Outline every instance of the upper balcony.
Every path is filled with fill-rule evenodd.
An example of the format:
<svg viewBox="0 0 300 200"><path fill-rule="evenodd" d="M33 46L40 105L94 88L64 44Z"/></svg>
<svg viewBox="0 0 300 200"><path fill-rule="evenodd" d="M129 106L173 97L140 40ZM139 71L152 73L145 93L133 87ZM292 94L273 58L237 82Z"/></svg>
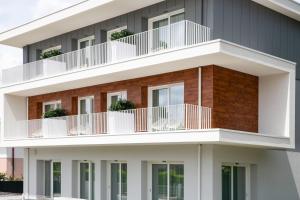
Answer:
<svg viewBox="0 0 300 200"><path fill-rule="evenodd" d="M165 52L171 50L178 49L199 44L210 40L211 36L210 28L185 20L159 28L136 34L112 41L110 41L60 55L45 59L2 70L2 85L8 85L26 82L27 81L42 79L62 74L83 70L86 68L105 66L112 63L118 63L135 58Z"/></svg>

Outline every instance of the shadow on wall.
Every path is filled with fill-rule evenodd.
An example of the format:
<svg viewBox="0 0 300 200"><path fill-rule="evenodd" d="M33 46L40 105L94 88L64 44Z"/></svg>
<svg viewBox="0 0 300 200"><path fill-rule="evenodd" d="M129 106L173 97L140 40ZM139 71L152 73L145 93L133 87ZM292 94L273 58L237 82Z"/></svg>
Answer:
<svg viewBox="0 0 300 200"><path fill-rule="evenodd" d="M272 150L264 151L262 157L265 169L259 170L262 174L258 174L258 179L260 176L265 178L261 181L263 188L258 184L257 188L260 199L269 200L280 200L284 199L293 200L300 200L300 172L299 174L300 166L300 80L296 80L296 104L295 137L295 141L296 149L287 151L276 150Z"/></svg>

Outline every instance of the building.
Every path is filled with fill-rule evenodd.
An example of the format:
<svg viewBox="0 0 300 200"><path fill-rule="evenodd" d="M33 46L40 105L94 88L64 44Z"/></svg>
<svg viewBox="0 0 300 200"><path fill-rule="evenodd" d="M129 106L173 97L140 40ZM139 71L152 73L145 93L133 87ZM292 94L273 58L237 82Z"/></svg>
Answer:
<svg viewBox="0 0 300 200"><path fill-rule="evenodd" d="M21 148L0 148L0 173L2 173L6 175L6 179L7 178L21 179L23 176L23 149Z"/></svg>
<svg viewBox="0 0 300 200"><path fill-rule="evenodd" d="M290 0L144 0L87 0L68 8L7 31L0 34L0 43L23 48L24 65L2 69L1 98L1 146L24 148L24 193L31 199L40 196L55 197L60 196L86 199L171 200L227 200L231 199L246 200L262 199L266 200L299 199L300 185L299 169L300 161L297 117L299 106L294 105L299 94L296 67L300 60L300 5ZM112 112L108 108L120 99L126 99L135 104L135 109ZM64 108L68 115L52 118L42 118L45 112Z"/></svg>

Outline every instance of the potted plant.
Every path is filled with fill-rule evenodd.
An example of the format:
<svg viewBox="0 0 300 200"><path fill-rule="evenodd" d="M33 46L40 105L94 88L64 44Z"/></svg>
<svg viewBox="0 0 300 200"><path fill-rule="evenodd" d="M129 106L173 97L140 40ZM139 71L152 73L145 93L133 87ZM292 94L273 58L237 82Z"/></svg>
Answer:
<svg viewBox="0 0 300 200"><path fill-rule="evenodd" d="M43 115L44 120L42 122L42 131L43 137L57 137L66 136L67 134L67 128L66 119L62 117L67 115L67 114L66 110L59 108L56 109L47 111Z"/></svg>
<svg viewBox="0 0 300 200"><path fill-rule="evenodd" d="M62 53L60 50L54 49L42 53L40 57L42 60L41 59L42 65L42 75L49 75L58 74L62 72L66 71L66 63L54 60L50 58L53 57L63 54Z"/></svg>
<svg viewBox="0 0 300 200"><path fill-rule="evenodd" d="M112 104L109 109L108 116L108 132L112 134L122 134L133 133L135 124L134 123L134 112L131 110L135 108L135 105L131 102L127 100L121 99L113 103Z"/></svg>
<svg viewBox="0 0 300 200"><path fill-rule="evenodd" d="M132 35L134 33L127 30L123 30L121 31L112 33L111 36L111 40L109 43L108 47L110 48L109 61L116 61L122 59L124 59L136 56L136 45L131 42L131 43L128 41L130 40L123 39ZM133 41L134 41L132 38L132 40L129 41Z"/></svg>

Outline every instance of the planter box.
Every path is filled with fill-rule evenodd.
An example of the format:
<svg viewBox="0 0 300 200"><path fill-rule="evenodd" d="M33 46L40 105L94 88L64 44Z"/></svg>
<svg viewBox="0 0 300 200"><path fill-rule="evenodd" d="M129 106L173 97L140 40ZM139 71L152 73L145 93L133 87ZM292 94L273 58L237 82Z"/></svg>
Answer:
<svg viewBox="0 0 300 200"><path fill-rule="evenodd" d="M112 41L108 43L108 61L115 62L113 61L117 61L123 59L134 57L136 56L136 45L129 44L124 42L114 41Z"/></svg>
<svg viewBox="0 0 300 200"><path fill-rule="evenodd" d="M44 60L42 60L42 75L46 76L51 75L59 74L65 72L66 70L66 63L52 60L48 59Z"/></svg>
<svg viewBox="0 0 300 200"><path fill-rule="evenodd" d="M23 181L0 181L0 191L2 192L19 193L23 193Z"/></svg>
<svg viewBox="0 0 300 200"><path fill-rule="evenodd" d="M62 137L67 136L67 127L66 120L64 119L54 119L48 118L50 119L44 119L42 122L42 137L47 138L51 138Z"/></svg>
<svg viewBox="0 0 300 200"><path fill-rule="evenodd" d="M108 133L111 134L123 134L134 133L134 114L132 113L114 112L108 112Z"/></svg>

